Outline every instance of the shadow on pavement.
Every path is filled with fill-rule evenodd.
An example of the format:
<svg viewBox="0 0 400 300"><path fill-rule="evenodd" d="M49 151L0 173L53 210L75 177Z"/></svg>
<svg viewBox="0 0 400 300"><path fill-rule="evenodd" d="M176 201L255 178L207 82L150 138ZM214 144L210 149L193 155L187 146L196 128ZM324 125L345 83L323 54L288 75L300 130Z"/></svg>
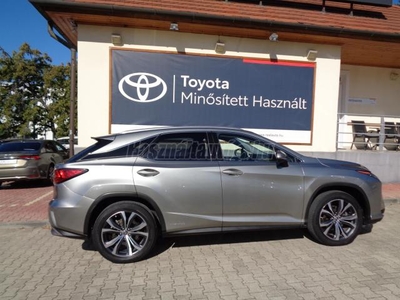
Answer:
<svg viewBox="0 0 400 300"><path fill-rule="evenodd" d="M238 232L233 232L214 234L202 235L194 236L196 235L186 236L172 237L164 238L165 242L170 242L175 247L185 247L207 245L221 244L244 243L278 240L282 240L300 238L304 238L304 231L301 229L289 229L281 230L273 229L275 230L270 230Z"/></svg>
<svg viewBox="0 0 400 300"><path fill-rule="evenodd" d="M252 231L242 232L235 232L198 235L180 236L173 237L159 238L153 250L144 260L157 256L162 253L173 247L178 248L195 246L214 245L225 244L248 243L264 241L271 241L293 239L301 239L305 237L309 238L304 229L291 229L279 230L273 229L275 230ZM85 240L82 245L82 249L89 251L96 251L90 241Z"/></svg>
<svg viewBox="0 0 400 300"><path fill-rule="evenodd" d="M47 180L29 180L27 181L12 181L0 183L0 189L10 189L8 190L17 189L25 189L34 188L49 187L53 185L52 183Z"/></svg>
<svg viewBox="0 0 400 300"><path fill-rule="evenodd" d="M156 245L150 254L144 259L146 260L159 255L173 247L180 248L196 246L215 245L230 244L247 243L286 240L306 238L314 242L319 244L308 232L306 229L295 228L297 229L276 229L256 231L237 232L219 233L198 235L194 235L159 238L156 243ZM82 245L82 249L88 251L96 251L90 241L85 240ZM372 231L372 225L368 225L362 227L360 234L368 233Z"/></svg>
<svg viewBox="0 0 400 300"><path fill-rule="evenodd" d="M295 239L301 239L305 237L305 230L301 229L289 229L279 230L275 229L273 230L251 231L221 233L213 234L196 235L161 238L158 241L156 246L152 252L148 257L148 259L164 252L173 247L178 248L197 246L230 244L247 243Z"/></svg>

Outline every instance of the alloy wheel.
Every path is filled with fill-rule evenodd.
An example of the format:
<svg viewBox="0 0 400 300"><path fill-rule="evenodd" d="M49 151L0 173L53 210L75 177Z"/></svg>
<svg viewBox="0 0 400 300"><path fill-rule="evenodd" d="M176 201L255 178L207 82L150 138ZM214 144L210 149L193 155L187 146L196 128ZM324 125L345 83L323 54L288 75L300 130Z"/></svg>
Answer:
<svg viewBox="0 0 400 300"><path fill-rule="evenodd" d="M319 225L324 235L329 239L334 241L338 241L346 239L353 235L357 228L358 216L356 208L349 202L343 199L336 199L330 201L324 205L320 212L319 219Z"/></svg>
<svg viewBox="0 0 400 300"><path fill-rule="evenodd" d="M126 211L118 211L112 215L105 221L101 231L101 237L104 248L108 250L112 255L124 258L128 258L136 254L141 251L148 241L149 234L148 225L142 216L134 212Z"/></svg>

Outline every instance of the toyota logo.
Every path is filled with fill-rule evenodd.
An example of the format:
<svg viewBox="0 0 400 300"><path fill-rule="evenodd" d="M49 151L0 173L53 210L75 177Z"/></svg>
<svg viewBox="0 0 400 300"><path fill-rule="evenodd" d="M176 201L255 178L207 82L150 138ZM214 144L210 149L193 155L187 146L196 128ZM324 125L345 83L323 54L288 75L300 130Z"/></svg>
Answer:
<svg viewBox="0 0 400 300"><path fill-rule="evenodd" d="M153 74L140 72L138 73L134 73L127 75L121 79L119 83L118 88L121 94L126 98L133 101L143 103L152 102L156 101L160 99L165 95L167 91L167 87L165 82L159 77Z"/></svg>

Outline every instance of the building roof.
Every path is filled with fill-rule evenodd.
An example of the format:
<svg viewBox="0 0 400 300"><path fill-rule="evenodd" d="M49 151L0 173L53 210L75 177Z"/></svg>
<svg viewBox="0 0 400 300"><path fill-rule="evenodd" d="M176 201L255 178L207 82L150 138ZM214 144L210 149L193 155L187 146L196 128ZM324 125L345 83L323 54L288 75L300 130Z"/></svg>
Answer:
<svg viewBox="0 0 400 300"><path fill-rule="evenodd" d="M261 1L181 0L30 0L35 6L63 35L71 43L76 46L77 40L76 25L83 24L103 25L168 30L170 22L178 22L180 32L186 32L265 39L273 32L277 32L281 41L288 41L323 44L342 45L342 63L396 68L400 68L400 6L383 7L326 1L323 8L323 0L292 0L288 1L270 0Z"/></svg>

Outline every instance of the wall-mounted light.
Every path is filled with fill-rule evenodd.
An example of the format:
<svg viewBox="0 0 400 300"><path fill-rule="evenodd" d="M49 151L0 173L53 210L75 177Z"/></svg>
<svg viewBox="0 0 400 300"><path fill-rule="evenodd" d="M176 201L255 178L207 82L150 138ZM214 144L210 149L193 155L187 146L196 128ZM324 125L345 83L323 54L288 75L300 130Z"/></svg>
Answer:
<svg viewBox="0 0 400 300"><path fill-rule="evenodd" d="M390 75L390 79L393 80L397 80L399 76L399 75L400 74L395 71L391 71Z"/></svg>
<svg viewBox="0 0 400 300"><path fill-rule="evenodd" d="M219 42L218 41L215 45L215 52L219 54L224 54L226 50L225 49L225 43Z"/></svg>
<svg viewBox="0 0 400 300"><path fill-rule="evenodd" d="M111 41L113 45L117 46L121 46L123 45L122 38L120 34L112 34L111 37Z"/></svg>
<svg viewBox="0 0 400 300"><path fill-rule="evenodd" d="M315 61L317 57L318 51L316 50L308 50L307 57L307 59L311 61Z"/></svg>
<svg viewBox="0 0 400 300"><path fill-rule="evenodd" d="M179 31L179 28L178 23L172 22L170 23L170 27L169 29L173 31Z"/></svg>
<svg viewBox="0 0 400 300"><path fill-rule="evenodd" d="M278 40L278 34L277 33L273 33L269 36L269 40L273 42L277 42Z"/></svg>

